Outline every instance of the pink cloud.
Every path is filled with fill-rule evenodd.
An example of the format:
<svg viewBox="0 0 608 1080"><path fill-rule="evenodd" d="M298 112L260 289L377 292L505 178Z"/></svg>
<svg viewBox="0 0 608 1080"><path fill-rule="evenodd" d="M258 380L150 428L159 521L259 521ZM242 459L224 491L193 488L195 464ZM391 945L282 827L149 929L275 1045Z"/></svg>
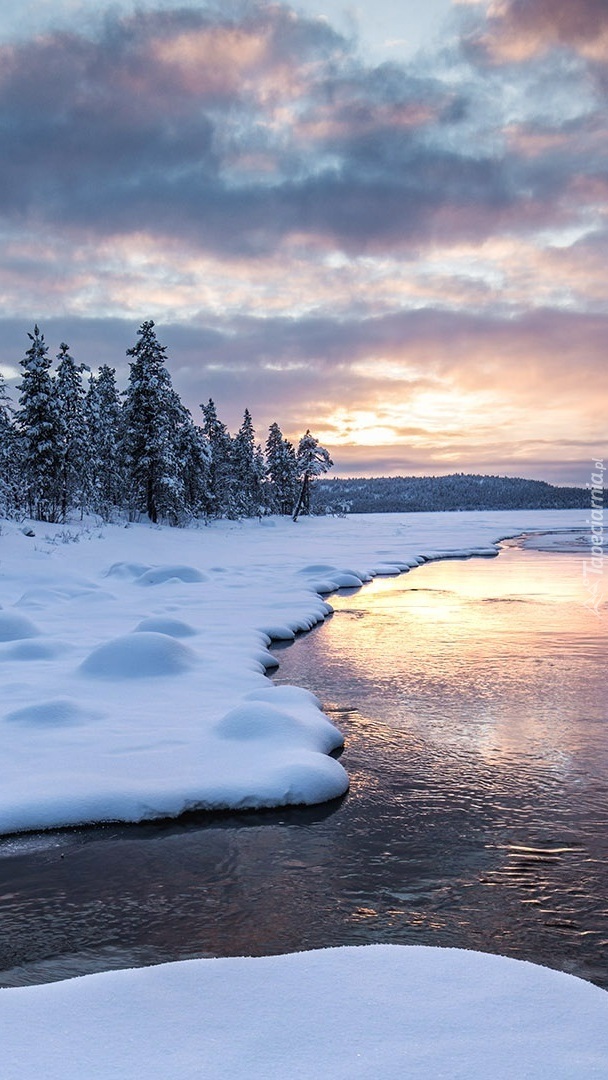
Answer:
<svg viewBox="0 0 608 1080"><path fill-rule="evenodd" d="M479 34L478 42L496 62L524 62L540 55L555 46L567 46L587 59L604 61L608 59L608 11L605 0L493 0L489 7L487 27Z"/></svg>

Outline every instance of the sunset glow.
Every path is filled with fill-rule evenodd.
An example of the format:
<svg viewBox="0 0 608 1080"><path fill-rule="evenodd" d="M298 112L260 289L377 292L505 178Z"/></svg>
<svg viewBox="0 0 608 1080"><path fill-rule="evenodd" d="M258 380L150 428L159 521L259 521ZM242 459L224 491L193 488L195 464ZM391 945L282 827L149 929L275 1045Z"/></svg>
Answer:
<svg viewBox="0 0 608 1080"><path fill-rule="evenodd" d="M53 352L66 339L78 361L112 364L124 386L129 348L143 319L155 319L176 387L198 421L200 402L211 396L232 431L249 407L261 442L274 419L293 440L309 426L326 442L341 475L460 471L496 472L585 484L591 458L605 444L605 405L608 393L606 111L608 16L598 0L471 3L433 0L424 19L417 4L378 3L377 27L391 26L382 40L362 15L358 35L337 3L219 5L155 3L97 11L90 0L73 7L66 1L45 24L37 2L0 21L3 186L0 195L0 368L14 388L32 324L38 321Z"/></svg>

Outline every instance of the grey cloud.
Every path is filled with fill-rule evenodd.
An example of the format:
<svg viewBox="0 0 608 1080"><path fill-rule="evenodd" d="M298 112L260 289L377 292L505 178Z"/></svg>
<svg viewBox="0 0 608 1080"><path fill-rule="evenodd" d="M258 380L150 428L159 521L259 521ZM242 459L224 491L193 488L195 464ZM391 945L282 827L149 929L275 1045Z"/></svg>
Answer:
<svg viewBox="0 0 608 1080"><path fill-rule="evenodd" d="M467 93L456 93L438 79L389 64L367 69L328 25L277 6L248 8L240 23L192 9L143 13L124 20L107 17L97 37L65 33L7 49L0 85L0 153L4 165L0 182L0 213L106 234L142 231L182 238L219 254L252 256L277 249L286 235L308 235L354 251L431 239L439 213L444 236L482 237L497 227L515 228L524 209L526 225L551 221L556 201L582 163L563 155L553 168L502 156L476 145ZM197 60L196 35L221 34L229 54L263 39L259 59L251 59L252 85L271 78L262 100L245 90L227 62L222 68ZM294 124L270 122L288 69L298 85ZM259 176L238 161L265 154L271 172Z"/></svg>
<svg viewBox="0 0 608 1080"><path fill-rule="evenodd" d="M608 9L604 0L531 0L508 0L499 13L492 21L523 36L538 35L549 44L558 43L570 45L575 47L598 38L608 27Z"/></svg>

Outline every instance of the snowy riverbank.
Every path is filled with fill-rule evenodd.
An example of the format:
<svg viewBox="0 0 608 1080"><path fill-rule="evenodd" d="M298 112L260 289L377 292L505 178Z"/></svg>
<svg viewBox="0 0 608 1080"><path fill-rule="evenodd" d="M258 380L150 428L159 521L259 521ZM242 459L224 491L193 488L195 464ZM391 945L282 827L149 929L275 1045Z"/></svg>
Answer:
<svg viewBox="0 0 608 1080"><path fill-rule="evenodd" d="M175 816L190 808L237 808L320 802L341 795L349 785L345 770L328 752L342 744L341 736L306 690L271 685L264 674L272 659L266 648L272 638L287 638L323 619L330 608L318 593L415 566L421 557L490 550L497 539L529 530L585 526L585 511L370 515L342 518L249 521L182 530L143 525L84 527L31 523L35 536L25 536L23 525L5 521L0 538L0 668L2 672L0 833L108 820L138 821L157 816Z"/></svg>

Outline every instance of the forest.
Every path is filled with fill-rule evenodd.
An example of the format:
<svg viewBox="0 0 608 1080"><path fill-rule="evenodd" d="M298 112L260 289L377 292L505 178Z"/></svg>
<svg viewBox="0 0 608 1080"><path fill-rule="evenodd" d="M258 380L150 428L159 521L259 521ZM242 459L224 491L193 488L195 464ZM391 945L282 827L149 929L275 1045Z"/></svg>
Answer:
<svg viewBox="0 0 608 1080"><path fill-rule="evenodd" d="M308 430L295 447L282 433L278 423L271 423L264 449L257 443L250 411L245 409L242 425L233 437L219 417L212 398L201 405L202 422L197 425L174 389L166 363L166 347L159 343L152 320L141 324L136 344L126 352L131 359L128 384L122 394L117 387L115 369L103 364L95 375L71 356L68 344L61 343L55 366L38 325L29 336L31 344L20 364L23 371L17 409L11 405L4 382L0 376L0 515L61 523L74 514L96 514L106 521L147 517L152 521L184 526L194 519L255 517L267 514L298 514L309 512L313 479L333 466L328 452Z"/></svg>
<svg viewBox="0 0 608 1080"><path fill-rule="evenodd" d="M417 512L430 511L552 509L588 508L590 496L586 488L555 486L543 481L502 476L457 473L452 475L415 477L406 476L347 479L336 478L320 480L315 486L313 510L329 506L342 513Z"/></svg>

